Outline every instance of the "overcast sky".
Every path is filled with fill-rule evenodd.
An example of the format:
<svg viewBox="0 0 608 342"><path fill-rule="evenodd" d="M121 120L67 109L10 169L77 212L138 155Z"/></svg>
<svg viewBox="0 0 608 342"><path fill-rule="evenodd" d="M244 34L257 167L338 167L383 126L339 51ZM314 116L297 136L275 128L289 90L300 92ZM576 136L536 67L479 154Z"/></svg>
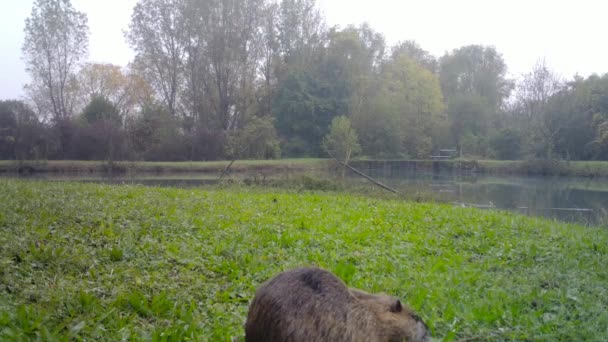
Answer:
<svg viewBox="0 0 608 342"><path fill-rule="evenodd" d="M471 44L493 45L502 53L513 77L529 71L537 59L544 58L553 69L568 79L577 73L584 76L594 73L602 74L608 72L607 16L608 10L608 0L510 0L325 0L317 0L327 19L328 24L343 26L368 22L375 30L383 33L390 44L403 40L414 40L437 57L452 49ZM72 0L72 6L88 15L91 34L89 60L95 62L107 62L125 66L134 56L123 37L123 30L127 29L132 9L137 0ZM19 98L23 93L23 85L29 81L21 57L24 21L30 13L33 0L2 0L2 10L0 14L0 99Z"/></svg>

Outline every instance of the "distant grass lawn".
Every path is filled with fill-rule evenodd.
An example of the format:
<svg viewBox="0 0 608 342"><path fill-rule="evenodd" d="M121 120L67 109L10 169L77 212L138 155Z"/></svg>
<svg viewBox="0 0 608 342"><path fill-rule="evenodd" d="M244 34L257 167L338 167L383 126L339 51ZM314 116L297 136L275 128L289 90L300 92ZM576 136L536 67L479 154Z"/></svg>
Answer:
<svg viewBox="0 0 608 342"><path fill-rule="evenodd" d="M541 175L575 176L590 177L608 177L608 161L568 161L534 160L530 161L520 160L508 161L494 160L453 159L440 161L426 160L392 160L391 162L403 162L416 163L416 169L434 170L437 163L441 165L441 171L471 171L482 174ZM183 173L190 172L213 173L221 173L231 161L201 161L167 162L122 161L115 162L111 165L106 161L68 161L64 160L36 161L20 161L0 160L0 172L25 172L74 173L123 172L140 173L144 172L167 173ZM230 167L233 172L271 172L325 170L338 167L332 159L312 158L295 158L293 159L263 160L238 160ZM362 164L364 169L372 163L377 163L376 168L385 161L361 159L352 161L353 165Z"/></svg>
<svg viewBox="0 0 608 342"><path fill-rule="evenodd" d="M62 160L40 161L22 161L0 160L0 172L15 172L19 171L34 172L109 172L110 164L106 161L76 161ZM119 161L112 164L113 171L124 172L221 172L229 165L230 161L206 161L178 162L150 162L128 161ZM307 158L299 159L259 160L237 160L230 168L234 171L266 171L277 171L294 169L298 170L319 169L331 164L331 160Z"/></svg>
<svg viewBox="0 0 608 342"><path fill-rule="evenodd" d="M319 265L335 272L351 286L375 292L386 292L400 297L418 311L436 338L447 340L488 341L512 340L549 341L604 341L608 339L608 230L576 226L502 213L430 204L418 204L329 193L293 193L241 188L206 190L0 180L0 341L46 340L79 340L226 341L242 336L248 304L259 284L283 269L304 265Z"/></svg>

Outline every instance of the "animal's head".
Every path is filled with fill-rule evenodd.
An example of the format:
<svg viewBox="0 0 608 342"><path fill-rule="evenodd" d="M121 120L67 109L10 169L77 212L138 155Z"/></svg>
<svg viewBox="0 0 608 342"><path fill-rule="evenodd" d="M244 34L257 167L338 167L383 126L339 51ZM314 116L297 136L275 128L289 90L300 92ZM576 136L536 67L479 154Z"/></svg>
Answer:
<svg viewBox="0 0 608 342"><path fill-rule="evenodd" d="M369 294L361 291L351 290L354 296L376 313L379 318L384 333L388 341L401 342L405 341L412 342L425 342L430 341L430 333L427 326L423 321L413 310L396 298L386 295L381 295Z"/></svg>

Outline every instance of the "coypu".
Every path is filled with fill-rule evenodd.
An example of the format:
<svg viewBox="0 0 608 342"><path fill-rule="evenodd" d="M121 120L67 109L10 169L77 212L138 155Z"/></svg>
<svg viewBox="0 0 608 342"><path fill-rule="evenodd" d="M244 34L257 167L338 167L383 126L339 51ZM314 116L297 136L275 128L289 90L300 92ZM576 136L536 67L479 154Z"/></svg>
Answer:
<svg viewBox="0 0 608 342"><path fill-rule="evenodd" d="M427 326L416 314L397 299L386 295L371 294L357 289L350 289L337 277L328 271L317 268L299 268L280 273L259 288L250 306L245 329L247 342L276 341L294 342L307 341L369 341L373 342L404 341L424 342L430 339Z"/></svg>

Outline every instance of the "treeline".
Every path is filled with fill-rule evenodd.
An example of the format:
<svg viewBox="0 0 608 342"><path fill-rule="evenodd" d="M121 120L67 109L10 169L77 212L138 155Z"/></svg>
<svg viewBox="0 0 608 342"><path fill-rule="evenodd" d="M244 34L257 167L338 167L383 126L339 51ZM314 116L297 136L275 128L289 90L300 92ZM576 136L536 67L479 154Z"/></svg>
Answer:
<svg viewBox="0 0 608 342"><path fill-rule="evenodd" d="M314 0L140 0L135 7L125 37L137 55L127 68L111 65L85 63L88 39L87 16L73 9L69 0L36 0L31 16L27 19L23 52L33 82L26 86L27 101L0 101L0 159L20 159L209 160L229 158L325 157L328 150L375 158L427 158L443 149L455 149L460 156L503 159L539 158L584 160L608 158L608 75L562 80L540 60L531 72L517 80L509 79L502 55L492 46L466 45L437 58L410 40L388 47L382 35L368 26L328 27Z"/></svg>

